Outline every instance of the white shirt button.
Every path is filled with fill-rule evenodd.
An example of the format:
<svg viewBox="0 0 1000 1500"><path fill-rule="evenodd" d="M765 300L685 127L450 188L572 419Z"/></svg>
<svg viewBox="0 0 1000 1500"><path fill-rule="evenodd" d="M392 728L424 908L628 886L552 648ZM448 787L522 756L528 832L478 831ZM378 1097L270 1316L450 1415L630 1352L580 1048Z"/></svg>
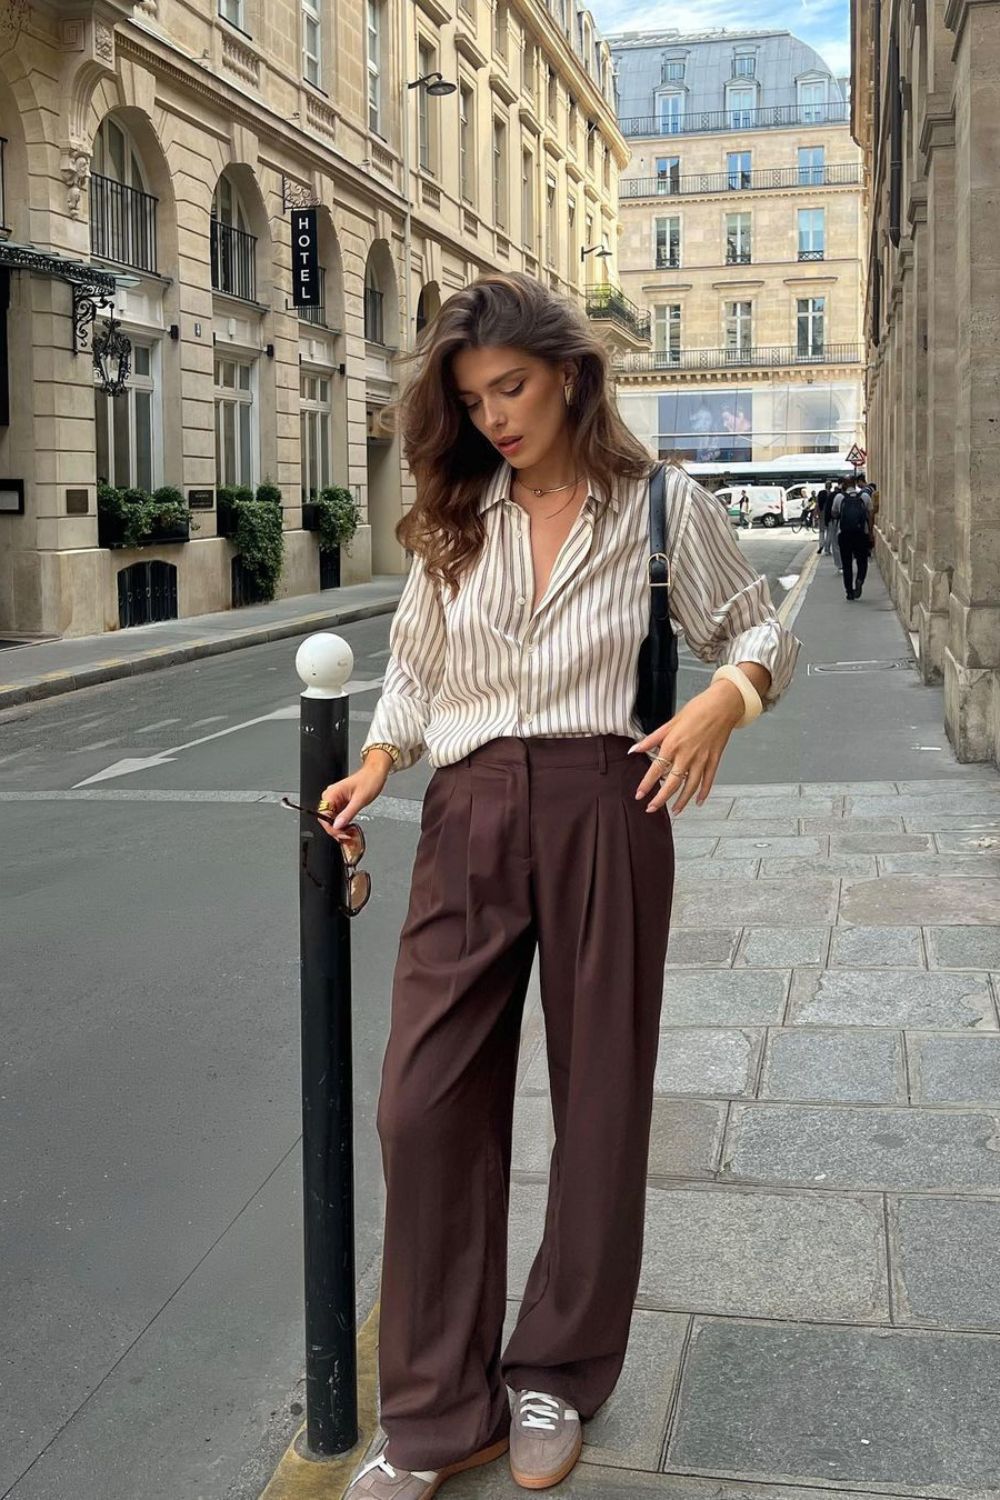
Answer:
<svg viewBox="0 0 1000 1500"><path fill-rule="evenodd" d="M525 595L516 595L516 601L518 605L523 605L525 601Z"/></svg>

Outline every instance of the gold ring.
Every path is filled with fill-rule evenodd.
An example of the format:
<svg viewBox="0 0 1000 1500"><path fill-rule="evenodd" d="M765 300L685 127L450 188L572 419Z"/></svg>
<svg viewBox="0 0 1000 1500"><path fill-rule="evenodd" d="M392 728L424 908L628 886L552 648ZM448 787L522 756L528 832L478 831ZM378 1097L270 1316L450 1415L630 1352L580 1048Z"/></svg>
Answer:
<svg viewBox="0 0 1000 1500"><path fill-rule="evenodd" d="M668 767L672 767L672 762L661 756L654 756L653 759L654 763L658 763L666 765Z"/></svg>
<svg viewBox="0 0 1000 1500"><path fill-rule="evenodd" d="M318 802L317 810L321 812L326 812L331 810L329 801L324 798Z"/></svg>

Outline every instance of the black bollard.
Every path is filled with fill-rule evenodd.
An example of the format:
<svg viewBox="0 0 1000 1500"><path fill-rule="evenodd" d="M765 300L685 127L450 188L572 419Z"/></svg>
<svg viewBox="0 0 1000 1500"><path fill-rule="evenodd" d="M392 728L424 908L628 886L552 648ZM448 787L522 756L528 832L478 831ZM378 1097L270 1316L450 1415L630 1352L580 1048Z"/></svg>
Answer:
<svg viewBox="0 0 1000 1500"><path fill-rule="evenodd" d="M350 1451L358 1440L355 1267L350 921L341 911L344 871L340 847L311 815L300 814L301 1066L302 1078L306 1374L306 1442L309 1453L322 1458ZM350 649L335 636L314 636L301 647L295 663L305 681L323 686L310 686L301 698L300 799L303 806L315 808L325 787L347 775L349 698L337 692L350 673ZM339 663L331 670L330 651L341 647Z"/></svg>

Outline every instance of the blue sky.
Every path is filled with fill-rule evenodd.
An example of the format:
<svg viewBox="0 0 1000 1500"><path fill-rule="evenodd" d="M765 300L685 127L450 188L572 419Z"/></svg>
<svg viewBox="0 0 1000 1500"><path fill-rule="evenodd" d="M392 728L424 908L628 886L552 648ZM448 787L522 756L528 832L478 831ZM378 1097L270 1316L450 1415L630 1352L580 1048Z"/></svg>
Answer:
<svg viewBox="0 0 1000 1500"><path fill-rule="evenodd" d="M668 0L664 3L653 0L589 0L600 31L605 34L626 30L667 29L698 31L720 27L735 29L761 27L748 0ZM838 76L849 73L849 0L772 0L767 9L767 26L788 30L815 48Z"/></svg>

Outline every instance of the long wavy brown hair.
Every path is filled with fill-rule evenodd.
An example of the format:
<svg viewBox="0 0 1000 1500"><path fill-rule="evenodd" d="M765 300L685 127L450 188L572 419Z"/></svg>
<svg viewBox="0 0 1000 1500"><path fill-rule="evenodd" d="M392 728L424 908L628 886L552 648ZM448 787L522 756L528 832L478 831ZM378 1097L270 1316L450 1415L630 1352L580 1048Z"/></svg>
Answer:
<svg viewBox="0 0 1000 1500"><path fill-rule="evenodd" d="M580 466L601 490L610 491L622 480L647 474L654 458L625 425L611 398L608 353L577 306L522 273L488 273L450 296L422 331L413 351L400 357L419 365L398 401L384 411L382 420L401 435L403 453L416 483L416 500L394 530L400 545L421 556L429 574L456 594L461 576L480 552L486 532L478 507L483 490L499 466L496 448L475 426L457 393L452 370L453 355L466 348L512 347L554 364L572 361L577 365L567 410Z"/></svg>

